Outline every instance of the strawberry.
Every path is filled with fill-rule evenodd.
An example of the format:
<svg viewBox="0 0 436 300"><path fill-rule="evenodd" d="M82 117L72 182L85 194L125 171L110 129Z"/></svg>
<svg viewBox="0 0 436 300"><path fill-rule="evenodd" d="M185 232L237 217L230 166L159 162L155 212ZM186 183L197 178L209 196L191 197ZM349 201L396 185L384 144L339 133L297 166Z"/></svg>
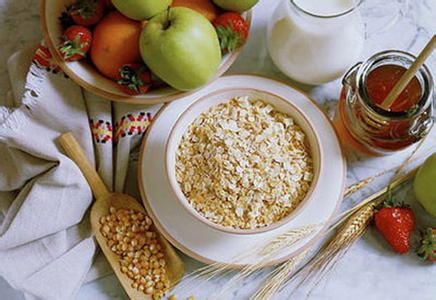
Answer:
<svg viewBox="0 0 436 300"><path fill-rule="evenodd" d="M421 243L421 247L418 249L417 253L420 258L424 260L427 260L432 262L436 262L436 228L427 228L423 235Z"/></svg>
<svg viewBox="0 0 436 300"><path fill-rule="evenodd" d="M79 60L85 57L91 46L92 40L92 34L90 30L83 26L73 25L67 29L64 33L63 37L64 43L58 48L63 57L65 61L74 61Z"/></svg>
<svg viewBox="0 0 436 300"><path fill-rule="evenodd" d="M147 93L150 88L152 84L151 72L143 65L136 63L131 64L127 64L120 68L120 79L117 81L121 88L123 92L129 95L136 95L143 94Z"/></svg>
<svg viewBox="0 0 436 300"><path fill-rule="evenodd" d="M409 241L413 230L415 226L415 216L413 211L408 207L403 204L398 206L393 199L392 199L385 202L383 207L378 211L376 213L374 217L376 227L385 239L391 246L396 253L406 253L409 251L410 247Z"/></svg>
<svg viewBox="0 0 436 300"><path fill-rule="evenodd" d="M220 42L221 50L225 53L234 51L245 43L248 37L249 25L247 21L239 14L235 12L226 12L216 18L213 22L217 32Z"/></svg>
<svg viewBox="0 0 436 300"><path fill-rule="evenodd" d="M104 14L105 4L104 0L78 0L67 9L72 19L77 25L88 26L94 25L100 21Z"/></svg>

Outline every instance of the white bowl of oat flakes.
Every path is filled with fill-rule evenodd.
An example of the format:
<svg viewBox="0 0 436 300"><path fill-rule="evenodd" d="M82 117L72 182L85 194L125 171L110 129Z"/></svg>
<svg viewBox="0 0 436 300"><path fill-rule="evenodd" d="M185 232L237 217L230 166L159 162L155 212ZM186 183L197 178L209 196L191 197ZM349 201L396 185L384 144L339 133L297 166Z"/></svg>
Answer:
<svg viewBox="0 0 436 300"><path fill-rule="evenodd" d="M180 115L172 128L166 147L166 170L171 187L181 203L193 217L218 230L238 234L253 234L273 230L293 219L314 198L310 196L316 188L322 160L319 139L310 122L301 111L294 106L291 101L266 92L250 89L225 89L205 96L197 100Z"/></svg>

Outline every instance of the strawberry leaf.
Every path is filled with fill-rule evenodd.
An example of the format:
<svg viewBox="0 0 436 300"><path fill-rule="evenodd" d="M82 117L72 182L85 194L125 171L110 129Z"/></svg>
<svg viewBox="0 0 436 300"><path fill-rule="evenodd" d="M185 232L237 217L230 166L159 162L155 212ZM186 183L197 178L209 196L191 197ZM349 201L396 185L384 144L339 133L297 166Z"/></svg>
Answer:
<svg viewBox="0 0 436 300"><path fill-rule="evenodd" d="M146 71L146 67L142 66L138 69L137 70L129 66L124 66L120 68L120 73L121 79L117 81L119 83L118 84L127 86L130 90L140 93L140 91L141 87L145 86L149 83L144 82L141 78L140 74Z"/></svg>
<svg viewBox="0 0 436 300"><path fill-rule="evenodd" d="M382 203L382 207L389 208L409 208L410 206L406 204L402 201L403 202L399 202L393 195L391 195Z"/></svg>
<svg viewBox="0 0 436 300"><path fill-rule="evenodd" d="M62 46L59 50L63 55L64 59L68 59L72 57L77 54L78 55L84 56L85 58L86 54L83 50L84 47L85 49L85 44L81 42L81 36L77 34L73 40L68 40L67 37L64 37L64 42Z"/></svg>
<svg viewBox="0 0 436 300"><path fill-rule="evenodd" d="M423 260L427 260L429 259L436 260L436 229L428 228L427 229L423 234L422 232L422 239L420 248L417 251L417 255Z"/></svg>
<svg viewBox="0 0 436 300"><path fill-rule="evenodd" d="M233 52L244 44L244 39L240 33L233 30L232 26L228 25L230 26L217 26L216 29L219 38L221 50L224 52Z"/></svg>

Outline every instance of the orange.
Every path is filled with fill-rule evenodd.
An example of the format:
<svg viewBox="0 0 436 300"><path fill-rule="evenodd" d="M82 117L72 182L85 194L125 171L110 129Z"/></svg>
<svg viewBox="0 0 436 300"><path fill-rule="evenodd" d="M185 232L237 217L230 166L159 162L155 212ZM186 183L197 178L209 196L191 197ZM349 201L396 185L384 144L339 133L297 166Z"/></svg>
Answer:
<svg viewBox="0 0 436 300"><path fill-rule="evenodd" d="M142 29L141 23L130 19L117 12L111 12L104 17L96 26L94 30L91 52L91 57L92 61L98 70L104 75L112 79L119 79L119 70L123 65L141 61L141 57L139 47L139 40Z"/></svg>
<svg viewBox="0 0 436 300"><path fill-rule="evenodd" d="M173 0L172 7L176 7L180 6L190 8L200 13L204 16L210 21L212 21L218 16L220 12L217 6L215 6L211 0Z"/></svg>

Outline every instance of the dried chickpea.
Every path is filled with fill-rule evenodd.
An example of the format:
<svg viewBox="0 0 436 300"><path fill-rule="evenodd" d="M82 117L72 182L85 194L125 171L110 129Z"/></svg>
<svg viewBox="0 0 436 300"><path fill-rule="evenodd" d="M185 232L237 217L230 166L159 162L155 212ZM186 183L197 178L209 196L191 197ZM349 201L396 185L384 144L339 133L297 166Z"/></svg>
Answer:
<svg viewBox="0 0 436 300"><path fill-rule="evenodd" d="M145 290L146 294L153 294L154 292L154 288L153 287L149 287Z"/></svg>
<svg viewBox="0 0 436 300"><path fill-rule="evenodd" d="M169 283L165 276L166 272L165 268L166 264L160 243L156 238L156 233L149 230L152 224L151 219L147 216L140 212L135 212L134 210L118 209L110 207L108 216L100 218L100 222L101 226L100 231L105 238L110 249L120 257L120 271L132 280L131 287L143 292L148 295L152 295L153 299L158 299L164 295L169 289Z"/></svg>

